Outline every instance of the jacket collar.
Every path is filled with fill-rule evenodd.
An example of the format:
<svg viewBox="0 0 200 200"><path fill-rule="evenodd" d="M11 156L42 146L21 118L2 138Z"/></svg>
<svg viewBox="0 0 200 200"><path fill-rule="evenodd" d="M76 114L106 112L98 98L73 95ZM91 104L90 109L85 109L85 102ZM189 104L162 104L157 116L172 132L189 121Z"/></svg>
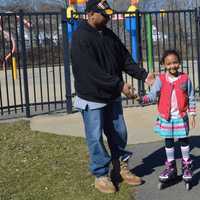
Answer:
<svg viewBox="0 0 200 200"><path fill-rule="evenodd" d="M80 27L86 30L91 32L98 33L99 30L96 29L91 26L88 22L84 20L85 21L81 21L80 23ZM106 27L102 29L103 33L107 28Z"/></svg>

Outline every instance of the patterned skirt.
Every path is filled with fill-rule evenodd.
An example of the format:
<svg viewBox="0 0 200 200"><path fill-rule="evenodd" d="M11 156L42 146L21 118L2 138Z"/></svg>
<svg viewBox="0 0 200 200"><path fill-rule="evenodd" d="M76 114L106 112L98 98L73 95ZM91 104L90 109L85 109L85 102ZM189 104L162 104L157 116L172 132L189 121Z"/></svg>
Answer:
<svg viewBox="0 0 200 200"><path fill-rule="evenodd" d="M167 120L159 116L158 117L156 121L156 125L155 126L154 131L162 137L167 138L183 138L188 136L189 132L189 120L187 115L183 118L179 118Z"/></svg>

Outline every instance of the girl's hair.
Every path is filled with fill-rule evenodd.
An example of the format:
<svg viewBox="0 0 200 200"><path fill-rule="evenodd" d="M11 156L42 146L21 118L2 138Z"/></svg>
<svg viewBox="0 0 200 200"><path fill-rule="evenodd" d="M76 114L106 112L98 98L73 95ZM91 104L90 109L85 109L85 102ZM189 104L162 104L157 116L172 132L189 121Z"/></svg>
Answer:
<svg viewBox="0 0 200 200"><path fill-rule="evenodd" d="M170 55L172 54L176 56L178 58L179 64L181 61L181 59L179 54L177 50L171 49L167 50L165 50L161 59L161 64L163 65L165 61L165 58Z"/></svg>

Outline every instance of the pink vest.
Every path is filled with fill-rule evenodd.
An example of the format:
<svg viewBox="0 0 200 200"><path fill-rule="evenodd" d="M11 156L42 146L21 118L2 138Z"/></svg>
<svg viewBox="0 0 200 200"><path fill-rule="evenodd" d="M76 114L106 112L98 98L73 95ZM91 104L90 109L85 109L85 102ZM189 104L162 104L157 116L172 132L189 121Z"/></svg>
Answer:
<svg viewBox="0 0 200 200"><path fill-rule="evenodd" d="M162 86L161 87L160 96L158 104L158 109L160 116L167 120L170 118L171 103L171 99L172 91L174 88L177 99L177 103L180 115L183 118L186 113L188 108L188 94L187 90L188 86L188 75L183 73L182 73L180 78L172 83L166 80L166 74L161 74L160 77L161 82Z"/></svg>

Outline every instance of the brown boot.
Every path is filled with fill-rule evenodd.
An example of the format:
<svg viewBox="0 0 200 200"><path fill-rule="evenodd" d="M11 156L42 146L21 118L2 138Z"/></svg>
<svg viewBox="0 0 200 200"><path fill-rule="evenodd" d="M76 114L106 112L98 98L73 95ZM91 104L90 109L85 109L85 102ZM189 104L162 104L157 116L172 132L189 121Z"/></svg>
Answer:
<svg viewBox="0 0 200 200"><path fill-rule="evenodd" d="M128 166L127 162L121 162L120 170L120 174L122 178L127 184L135 186L140 185L142 184L142 180L141 178L137 176L132 173L131 172L128 168Z"/></svg>
<svg viewBox="0 0 200 200"><path fill-rule="evenodd" d="M106 176L102 176L102 177L95 178L95 188L99 190L100 192L105 193L115 193L116 191L116 189L114 185L110 179L110 178Z"/></svg>

